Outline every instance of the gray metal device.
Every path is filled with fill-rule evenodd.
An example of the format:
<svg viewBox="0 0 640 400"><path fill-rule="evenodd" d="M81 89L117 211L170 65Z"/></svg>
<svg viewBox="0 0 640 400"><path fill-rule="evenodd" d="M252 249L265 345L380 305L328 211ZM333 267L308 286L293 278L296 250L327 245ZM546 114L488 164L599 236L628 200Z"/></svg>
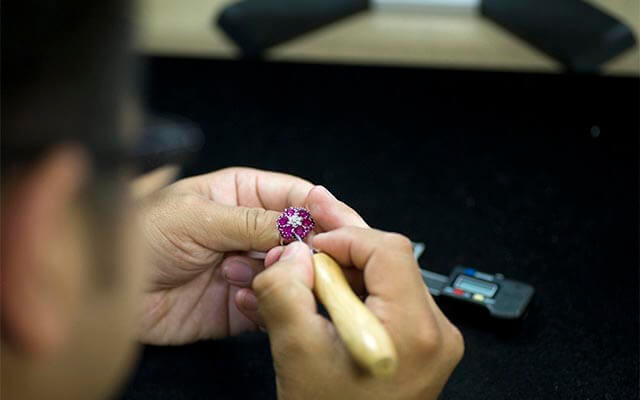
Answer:
<svg viewBox="0 0 640 400"><path fill-rule="evenodd" d="M502 274L491 274L478 271L473 268L462 266L455 266L449 276L447 276L421 269L422 277L432 296L449 299L476 306L484 307L491 316L499 319L512 320L522 318L535 292L534 288L529 284L505 278ZM417 259L424 250L424 243L414 243L414 254Z"/></svg>
<svg viewBox="0 0 640 400"><path fill-rule="evenodd" d="M449 276L442 275L425 270L421 270L424 281L433 297L440 296L486 308L491 316L501 319L518 319L523 316L534 294L534 288L528 284L506 278L501 274L488 274L465 266L455 266Z"/></svg>

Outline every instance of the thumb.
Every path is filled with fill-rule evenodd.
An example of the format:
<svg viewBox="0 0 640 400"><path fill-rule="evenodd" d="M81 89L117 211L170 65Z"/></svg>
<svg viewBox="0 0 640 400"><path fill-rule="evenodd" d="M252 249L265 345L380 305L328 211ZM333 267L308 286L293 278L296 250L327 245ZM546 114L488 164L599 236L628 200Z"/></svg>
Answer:
<svg viewBox="0 0 640 400"><path fill-rule="evenodd" d="M309 209L318 225L322 231L330 231L345 226L353 226L367 228L368 226L359 214L349 206L335 198L327 189L322 186L315 186L309 193L306 199L305 204Z"/></svg>
<svg viewBox="0 0 640 400"><path fill-rule="evenodd" d="M270 334L274 334L283 329L287 331L299 334L312 329L311 319L319 316L316 311L316 303L312 292L313 284L313 270L310 248L303 243L293 242L287 246L277 262L256 277L253 282L253 286L258 302L258 309Z"/></svg>
<svg viewBox="0 0 640 400"><path fill-rule="evenodd" d="M223 252L232 251L266 251L278 245L280 240L279 232L276 228L276 222L280 213L259 208L253 208L223 205L212 203L207 203L205 213L198 213L195 217L198 224L203 228L198 231L202 234L198 241L209 248Z"/></svg>

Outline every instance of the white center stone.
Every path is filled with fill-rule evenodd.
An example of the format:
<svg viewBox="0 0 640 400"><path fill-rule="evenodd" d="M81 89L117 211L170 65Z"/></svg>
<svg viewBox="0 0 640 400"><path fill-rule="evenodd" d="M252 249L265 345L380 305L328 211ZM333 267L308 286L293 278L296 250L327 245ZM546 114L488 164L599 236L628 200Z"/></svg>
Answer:
<svg viewBox="0 0 640 400"><path fill-rule="evenodd" d="M303 218L296 214L297 215L289 216L288 217L288 223L294 228L300 226L302 223Z"/></svg>

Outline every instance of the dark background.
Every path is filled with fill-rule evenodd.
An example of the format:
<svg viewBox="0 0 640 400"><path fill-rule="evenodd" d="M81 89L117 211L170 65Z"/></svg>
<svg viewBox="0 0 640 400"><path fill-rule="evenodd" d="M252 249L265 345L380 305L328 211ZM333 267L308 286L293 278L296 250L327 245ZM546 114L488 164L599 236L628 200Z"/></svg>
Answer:
<svg viewBox="0 0 640 400"><path fill-rule="evenodd" d="M401 232L428 245L421 266L446 274L457 263L530 283L538 290L529 313L520 325L506 327L451 311L448 315L465 336L466 354L443 392L442 399L638 399L639 372L638 215L640 79L586 75L510 73L153 58L147 60L146 98L151 111L190 118L208 134L204 149L185 174L202 173L236 164L292 173L321 184L359 211L373 227ZM145 347L140 364L123 394L123 399L275 399L275 383L265 334L250 334L234 338L169 348Z"/></svg>

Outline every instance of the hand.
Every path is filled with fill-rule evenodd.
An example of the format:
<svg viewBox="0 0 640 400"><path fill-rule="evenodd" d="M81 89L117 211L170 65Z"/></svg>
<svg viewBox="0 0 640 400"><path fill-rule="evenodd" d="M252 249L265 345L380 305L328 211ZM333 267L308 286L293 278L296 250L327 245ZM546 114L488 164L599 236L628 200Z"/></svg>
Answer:
<svg viewBox="0 0 640 400"><path fill-rule="evenodd" d="M331 322L316 312L316 302L312 292L314 281L312 262L309 250L303 243L293 243L285 247L272 250L267 258L268 268L254 279L253 287L257 296L259 313L263 319L269 335L277 380L278 399L282 400L305 399L338 399L365 400L376 399L415 400L436 399L463 353L463 342L461 334L447 319L434 302L422 280L408 238L370 229L343 228L317 235L312 242L314 247L327 253L343 266L353 266L362 271L367 295L365 305L378 317L390 334L398 353L398 369L394 377L387 380L376 379L366 374L355 365Z"/></svg>
<svg viewBox="0 0 640 400"><path fill-rule="evenodd" d="M140 202L139 216L146 243L150 249L150 281L142 306L140 338L144 343L159 344L183 344L203 339L216 338L256 329L256 324L239 312L235 304L245 304L250 298L240 288L249 286L253 276L264 268L263 262L246 256L246 251L267 251L279 244L279 236L275 226L277 217L287 206L303 206L310 209L317 223L317 232L347 225L366 226L363 220L350 208L337 200L325 189L293 176L244 168L230 168L208 174L185 179L143 198Z"/></svg>

